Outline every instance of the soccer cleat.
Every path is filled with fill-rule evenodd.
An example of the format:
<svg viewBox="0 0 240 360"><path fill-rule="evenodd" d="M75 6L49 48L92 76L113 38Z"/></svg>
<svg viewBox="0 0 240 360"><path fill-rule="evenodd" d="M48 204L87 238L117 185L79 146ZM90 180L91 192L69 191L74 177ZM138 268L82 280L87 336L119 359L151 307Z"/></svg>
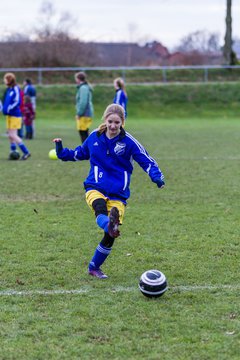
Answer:
<svg viewBox="0 0 240 360"><path fill-rule="evenodd" d="M119 224L119 210L116 208L118 207L112 207L110 211L109 219L108 230L109 235L113 238L118 238L116 237L120 236L120 232L118 228Z"/></svg>
<svg viewBox="0 0 240 360"><path fill-rule="evenodd" d="M88 274L95 277L102 279L104 279L108 278L108 276L104 274L100 268L98 269L88 269Z"/></svg>
<svg viewBox="0 0 240 360"><path fill-rule="evenodd" d="M32 155L29 153L25 153L27 154L22 155L21 160L26 160Z"/></svg>

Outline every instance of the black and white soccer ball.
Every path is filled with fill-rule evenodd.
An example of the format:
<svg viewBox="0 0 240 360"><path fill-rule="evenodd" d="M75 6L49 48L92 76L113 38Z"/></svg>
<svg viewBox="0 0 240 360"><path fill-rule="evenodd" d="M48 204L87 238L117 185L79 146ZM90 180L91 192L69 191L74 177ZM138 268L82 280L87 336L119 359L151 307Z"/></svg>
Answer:
<svg viewBox="0 0 240 360"><path fill-rule="evenodd" d="M165 276L162 272L158 270L153 269L151 270L145 271L141 276L139 282L139 288L144 296L153 298L154 297L159 297L163 295L166 291L168 288L167 280Z"/></svg>
<svg viewBox="0 0 240 360"><path fill-rule="evenodd" d="M11 151L9 155L9 160L18 160L20 157L20 155L18 151L14 150L15 151Z"/></svg>

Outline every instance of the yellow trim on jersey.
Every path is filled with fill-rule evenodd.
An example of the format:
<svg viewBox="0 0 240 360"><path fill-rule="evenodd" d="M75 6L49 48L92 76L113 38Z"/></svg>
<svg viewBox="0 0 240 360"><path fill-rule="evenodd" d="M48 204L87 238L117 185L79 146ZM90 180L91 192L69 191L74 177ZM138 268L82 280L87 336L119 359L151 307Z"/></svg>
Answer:
<svg viewBox="0 0 240 360"><path fill-rule="evenodd" d="M20 117L16 117L8 115L6 117L6 125L7 129L11 129L9 130L16 129L20 129L22 125L22 118Z"/></svg>
<svg viewBox="0 0 240 360"><path fill-rule="evenodd" d="M77 126L77 130L85 131L89 129L92 123L92 118L90 117L83 116L76 119Z"/></svg>
<svg viewBox="0 0 240 360"><path fill-rule="evenodd" d="M125 210L125 204L118 200L112 200L104 196L103 194L96 190L90 190L86 192L86 201L91 210L94 212L94 210L92 206L92 204L94 201L95 200L101 198L105 200L107 206L108 214L109 214L112 207L117 207L119 211L119 220L120 224L122 224Z"/></svg>

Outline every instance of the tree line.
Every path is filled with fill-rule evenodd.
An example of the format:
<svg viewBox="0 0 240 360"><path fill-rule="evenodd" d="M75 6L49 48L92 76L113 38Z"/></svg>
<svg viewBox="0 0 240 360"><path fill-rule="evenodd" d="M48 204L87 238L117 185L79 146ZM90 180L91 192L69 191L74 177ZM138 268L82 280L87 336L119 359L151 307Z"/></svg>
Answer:
<svg viewBox="0 0 240 360"><path fill-rule="evenodd" d="M56 23L51 20L56 16L56 12L51 1L44 1L40 10L39 21L37 21L38 26L30 31L31 37L25 33L12 33L0 39L0 67L58 67L115 66L122 66L171 65L170 57L158 52L150 51L149 42L144 46L140 46L135 43L125 43L125 46L119 47L112 45L114 49L110 52L110 46L100 46L96 43L87 43L72 37L70 33L71 25L77 23L70 13L61 13ZM199 62L199 66L205 62L211 64L210 57L217 56L218 64L234 65L238 62L232 47L232 19L231 12L232 0L226 0L226 31L223 48L220 44L220 36L216 33L209 33L206 31L196 31L184 37L174 51L186 55L181 57L181 61L195 65ZM104 55L105 49L108 49L109 53ZM185 65L183 63L174 65ZM123 50L126 54L121 54ZM153 40L152 44L157 43Z"/></svg>

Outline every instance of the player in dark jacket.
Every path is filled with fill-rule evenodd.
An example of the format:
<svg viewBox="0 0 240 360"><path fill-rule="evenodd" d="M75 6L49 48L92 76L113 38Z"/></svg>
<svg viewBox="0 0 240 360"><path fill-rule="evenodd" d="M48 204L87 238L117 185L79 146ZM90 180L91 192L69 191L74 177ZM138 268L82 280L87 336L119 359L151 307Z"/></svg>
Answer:
<svg viewBox="0 0 240 360"><path fill-rule="evenodd" d="M28 139L32 139L33 137L33 122L35 117L35 113L33 108L30 96L26 95L24 97L23 117L23 122L25 126L25 138Z"/></svg>
<svg viewBox="0 0 240 360"><path fill-rule="evenodd" d="M114 239L120 235L118 227L122 222L127 201L130 195L130 189L129 189L133 167L133 159L137 162L149 176L154 183L160 188L164 187L164 177L157 163L147 152L144 148L134 137L124 130L123 126L125 121L124 110L122 106L115 104L111 104L106 109L104 113L104 123L96 130L92 132L82 145L74 149L63 148L61 138L53 139L56 145L56 150L58 158L64 161L73 161L90 160L90 169L89 174L84 183L87 204L95 213L97 225L104 230L104 236L97 248L88 268L89 274L103 279L108 277L102 271L100 267L110 253L114 242Z"/></svg>

